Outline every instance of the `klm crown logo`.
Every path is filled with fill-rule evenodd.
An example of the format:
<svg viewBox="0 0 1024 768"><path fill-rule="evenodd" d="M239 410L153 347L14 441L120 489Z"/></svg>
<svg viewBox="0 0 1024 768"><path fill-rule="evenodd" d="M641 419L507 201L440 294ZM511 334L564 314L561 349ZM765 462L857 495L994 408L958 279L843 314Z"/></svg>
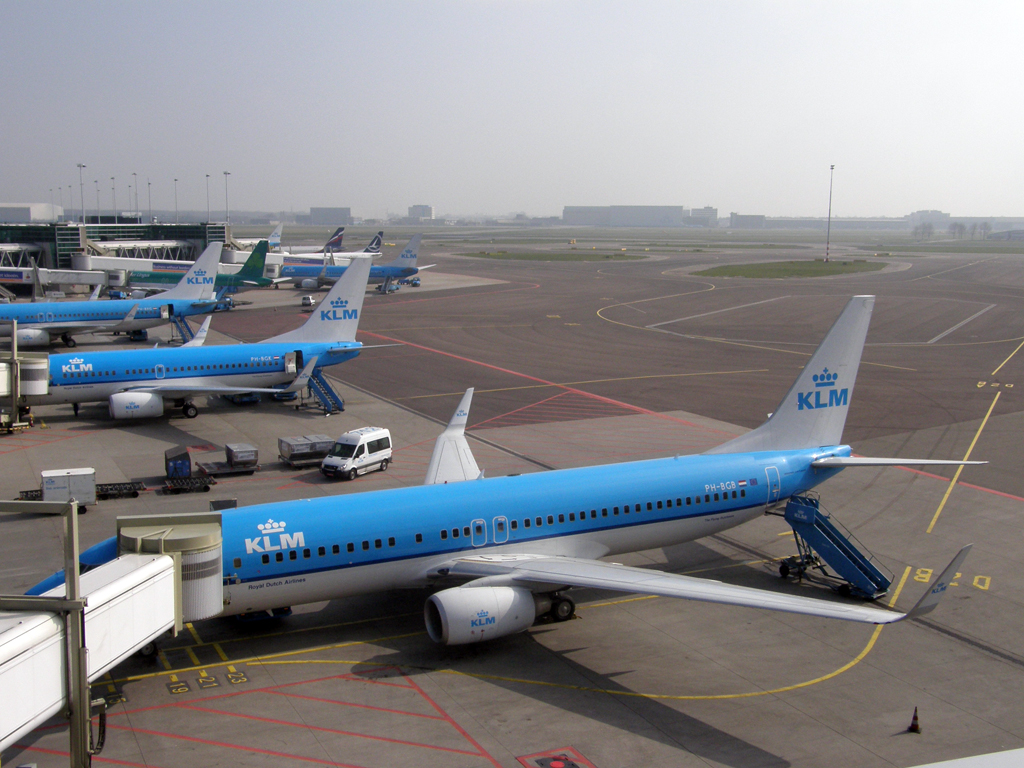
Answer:
<svg viewBox="0 0 1024 768"><path fill-rule="evenodd" d="M491 626L496 624L496 617L489 616L489 612L485 610L481 610L476 614L476 618L470 619L470 624L471 628L481 628L487 626Z"/></svg>
<svg viewBox="0 0 1024 768"><path fill-rule="evenodd" d="M192 276L186 278L186 284L193 285L206 285L213 284L215 279L214 277L208 277L206 271L202 269L196 269Z"/></svg>
<svg viewBox="0 0 1024 768"><path fill-rule="evenodd" d="M320 321L326 321L349 320L358 320L358 309L348 309L348 299L336 298L331 300L330 305L331 308L326 310L320 310Z"/></svg>
<svg viewBox="0 0 1024 768"><path fill-rule="evenodd" d="M830 372L826 366L820 374L814 374L812 378L815 388L812 392L797 392L797 402L798 410L811 409L816 409L848 405L849 393L847 388L837 389L838 373ZM823 388L828 390L827 401L823 397Z"/></svg>
<svg viewBox="0 0 1024 768"><path fill-rule="evenodd" d="M66 374L68 373L91 372L93 368L92 364L86 364L83 358L70 358L67 364L61 365L61 372Z"/></svg>
<svg viewBox="0 0 1024 768"><path fill-rule="evenodd" d="M286 526L285 522L269 519L266 523L259 524L257 527L261 534L253 538L245 538L246 554L271 552L281 550L300 548L305 546L304 535L301 531L291 534L285 532Z"/></svg>

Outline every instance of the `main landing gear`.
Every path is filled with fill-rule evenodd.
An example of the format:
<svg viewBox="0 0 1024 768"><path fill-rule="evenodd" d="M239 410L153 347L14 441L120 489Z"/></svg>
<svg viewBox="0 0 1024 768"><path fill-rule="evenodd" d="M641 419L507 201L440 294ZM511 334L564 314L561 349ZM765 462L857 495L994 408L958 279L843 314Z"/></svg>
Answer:
<svg viewBox="0 0 1024 768"><path fill-rule="evenodd" d="M61 339L67 348L73 348L77 346L76 340L68 333L63 333Z"/></svg>
<svg viewBox="0 0 1024 768"><path fill-rule="evenodd" d="M552 606L549 613L552 621L557 622L564 622L570 620L574 617L576 608L574 601L569 598L562 596L557 596L552 599Z"/></svg>
<svg viewBox="0 0 1024 768"><path fill-rule="evenodd" d="M185 417L191 419L198 417L198 408L191 402L186 402L182 407L182 412Z"/></svg>

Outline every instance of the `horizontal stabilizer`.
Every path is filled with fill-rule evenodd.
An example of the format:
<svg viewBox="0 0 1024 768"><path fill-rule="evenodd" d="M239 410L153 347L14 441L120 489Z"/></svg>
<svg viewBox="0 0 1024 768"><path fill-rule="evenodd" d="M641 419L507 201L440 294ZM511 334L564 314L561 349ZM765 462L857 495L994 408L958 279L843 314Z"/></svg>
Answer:
<svg viewBox="0 0 1024 768"><path fill-rule="evenodd" d="M464 433L474 389L470 387L465 393L447 427L437 439L429 464L424 483L427 485L459 482L478 478L481 474Z"/></svg>
<svg viewBox="0 0 1024 768"><path fill-rule="evenodd" d="M978 465L987 464L987 461L936 460L926 459L886 458L868 457L825 457L812 461L811 466L817 468L828 468L886 466L923 465L948 465L952 466L965 465Z"/></svg>

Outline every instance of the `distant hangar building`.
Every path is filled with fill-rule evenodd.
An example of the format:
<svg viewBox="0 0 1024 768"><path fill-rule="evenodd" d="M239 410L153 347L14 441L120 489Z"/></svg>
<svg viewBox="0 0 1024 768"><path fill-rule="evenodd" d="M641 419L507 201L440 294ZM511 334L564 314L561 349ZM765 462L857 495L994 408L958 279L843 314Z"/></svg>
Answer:
<svg viewBox="0 0 1024 768"><path fill-rule="evenodd" d="M350 207L310 207L309 223L313 225L332 226L336 226L349 225L353 224Z"/></svg>
<svg viewBox="0 0 1024 768"><path fill-rule="evenodd" d="M435 217L434 211L434 207L429 205L413 205L408 207L408 218L411 219L422 220L428 220L432 221Z"/></svg>

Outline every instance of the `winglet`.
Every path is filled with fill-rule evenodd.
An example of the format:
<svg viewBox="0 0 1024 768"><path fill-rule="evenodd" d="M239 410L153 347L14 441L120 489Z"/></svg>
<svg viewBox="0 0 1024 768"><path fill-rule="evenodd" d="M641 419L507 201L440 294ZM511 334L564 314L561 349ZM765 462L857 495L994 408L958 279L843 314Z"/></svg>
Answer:
<svg viewBox="0 0 1024 768"><path fill-rule="evenodd" d="M306 386L315 369L318 360L318 356L313 356L300 373L289 386L279 391L284 392L298 392Z"/></svg>
<svg viewBox="0 0 1024 768"><path fill-rule="evenodd" d="M102 284L97 284L90 295L88 301L97 301L101 290L103 286Z"/></svg>
<svg viewBox="0 0 1024 768"><path fill-rule="evenodd" d="M181 346L185 347L198 347L203 345L207 336L212 317L213 316L207 316L204 320L199 330L195 333L193 338Z"/></svg>
<svg viewBox="0 0 1024 768"><path fill-rule="evenodd" d="M904 619L912 619L928 614L937 606L949 585L956 578L965 559L974 544L968 544L961 549L946 568L940 574L929 591L925 593L910 611L905 614Z"/></svg>
<svg viewBox="0 0 1024 768"><path fill-rule="evenodd" d="M475 479L482 476L464 433L474 390L470 387L465 393L447 427L437 439L428 467L424 484L441 484Z"/></svg>

